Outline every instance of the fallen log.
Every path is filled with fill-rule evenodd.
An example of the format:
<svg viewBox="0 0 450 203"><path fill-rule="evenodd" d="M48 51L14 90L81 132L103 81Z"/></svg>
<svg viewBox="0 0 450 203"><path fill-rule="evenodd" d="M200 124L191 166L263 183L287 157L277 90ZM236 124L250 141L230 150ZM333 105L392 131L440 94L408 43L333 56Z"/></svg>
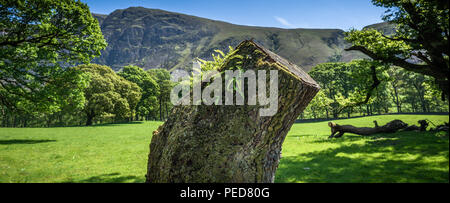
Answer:
<svg viewBox="0 0 450 203"><path fill-rule="evenodd" d="M428 120L419 120L418 122L420 125L420 127L416 126L417 125L413 125L407 126L407 127L402 130L404 131L418 131L422 132L426 131L427 128L429 124L427 121Z"/></svg>
<svg viewBox="0 0 450 203"><path fill-rule="evenodd" d="M420 127L419 127L415 125L409 125L411 126L407 126L407 127L402 130L404 131L420 131Z"/></svg>
<svg viewBox="0 0 450 203"><path fill-rule="evenodd" d="M426 131L427 128L429 124L426 120L419 120L418 122L420 125L419 131L423 132Z"/></svg>
<svg viewBox="0 0 450 203"><path fill-rule="evenodd" d="M331 134L328 138L338 138L342 137L345 133L351 133L360 135L365 136L367 136L380 133L394 133L400 130L405 128L409 125L400 120L394 120L382 126L379 126L375 121L375 126L374 128L366 127L357 127L350 125L339 125L333 122L329 122L328 125L331 129Z"/></svg>
<svg viewBox="0 0 450 203"><path fill-rule="evenodd" d="M449 134L449 123L445 122L444 123L444 124L437 126L435 129L431 128L430 131L438 132L442 131L446 132L446 136L450 135Z"/></svg>

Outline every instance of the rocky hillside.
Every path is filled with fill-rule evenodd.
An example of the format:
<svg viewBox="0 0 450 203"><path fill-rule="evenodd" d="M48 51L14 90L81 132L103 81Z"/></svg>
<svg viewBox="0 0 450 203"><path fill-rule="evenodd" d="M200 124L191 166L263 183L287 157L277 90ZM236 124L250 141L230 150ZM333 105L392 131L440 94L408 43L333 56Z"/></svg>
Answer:
<svg viewBox="0 0 450 203"><path fill-rule="evenodd" d="M331 61L348 61L354 58L360 58L362 54L355 52L347 52L342 50L350 45L344 41L344 31L336 29L286 29L262 27L244 26L187 15L160 10L137 7L130 8L117 10L108 15L93 14L99 21L103 33L108 43L108 47L102 53L100 58L95 59L94 63L106 64L118 70L123 66L131 64L137 65L145 69L156 68L165 68L171 70L178 68L190 69L193 58L211 59L211 55L216 48L228 52L228 46L234 46L246 39L252 39L303 68L307 71L315 65L319 63Z"/></svg>
<svg viewBox="0 0 450 203"><path fill-rule="evenodd" d="M379 31L386 35L391 35L395 33L396 28L395 24L388 23L386 22L381 22L383 23L379 23L367 26L362 29L374 29Z"/></svg>

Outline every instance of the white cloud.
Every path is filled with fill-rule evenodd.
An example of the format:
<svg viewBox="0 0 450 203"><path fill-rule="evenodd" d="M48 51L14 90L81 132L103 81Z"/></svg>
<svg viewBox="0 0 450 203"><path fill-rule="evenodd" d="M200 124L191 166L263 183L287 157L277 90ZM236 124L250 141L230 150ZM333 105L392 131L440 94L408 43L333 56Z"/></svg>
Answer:
<svg viewBox="0 0 450 203"><path fill-rule="evenodd" d="M276 20L281 24L289 28L294 28L294 26L285 19L281 17L275 16L274 15L275 20Z"/></svg>

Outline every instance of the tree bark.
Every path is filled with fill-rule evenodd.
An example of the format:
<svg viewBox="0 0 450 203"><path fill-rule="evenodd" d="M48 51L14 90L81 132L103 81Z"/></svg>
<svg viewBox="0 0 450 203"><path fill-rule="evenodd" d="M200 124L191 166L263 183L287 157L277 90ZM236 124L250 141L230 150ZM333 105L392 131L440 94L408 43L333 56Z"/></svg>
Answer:
<svg viewBox="0 0 450 203"><path fill-rule="evenodd" d="M400 101L399 97L398 88L395 84L393 87L394 91L394 95L393 93L394 98L394 102L396 105L397 109L397 113L401 113L401 108Z"/></svg>
<svg viewBox="0 0 450 203"><path fill-rule="evenodd" d="M274 182L275 173L281 154L281 147L286 135L296 119L320 89L316 82L300 68L251 41L244 41L236 49L235 55L243 56L242 58L232 57L218 70L221 72L232 68L241 61L243 70L278 70L278 112L273 116L259 116L260 105L210 105L174 106L167 121L154 132L151 142L146 182L155 183L181 182L198 183L216 182L263 183L269 183Z"/></svg>
<svg viewBox="0 0 450 203"><path fill-rule="evenodd" d="M390 122L383 126L378 126L378 125L375 120L374 122L375 124L375 128L365 127L357 127L350 125L339 125L333 122L329 122L328 125L331 129L331 134L328 138L338 138L342 137L345 133L351 133L359 135L367 136L379 133L394 133L401 129L405 129L408 125L402 121L400 120L394 120Z"/></svg>
<svg viewBox="0 0 450 203"><path fill-rule="evenodd" d="M162 93L160 93L159 102L159 109L160 121L163 121L162 114L162 95L161 97Z"/></svg>
<svg viewBox="0 0 450 203"><path fill-rule="evenodd" d="M91 126L93 123L94 114L90 113L88 113L87 116L86 126Z"/></svg>

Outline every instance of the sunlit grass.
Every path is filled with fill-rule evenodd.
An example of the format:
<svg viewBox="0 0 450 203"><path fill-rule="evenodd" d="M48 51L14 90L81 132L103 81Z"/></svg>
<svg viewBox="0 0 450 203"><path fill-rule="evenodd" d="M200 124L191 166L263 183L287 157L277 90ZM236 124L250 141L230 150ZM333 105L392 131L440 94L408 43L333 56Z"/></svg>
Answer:
<svg viewBox="0 0 450 203"><path fill-rule="evenodd" d="M282 156L276 177L276 182L449 182L449 137L429 132L401 132L393 134L382 134L366 137L349 134L345 134L341 139L327 139L331 132L326 121L316 123L309 123L295 124L291 129L283 146ZM400 119L410 124L418 125L417 121L421 119L428 119L437 125L448 121L449 116L409 115L387 115L341 120L334 121L339 124L349 124L357 126L373 126L373 120L377 120L380 126L394 119Z"/></svg>
<svg viewBox="0 0 450 203"><path fill-rule="evenodd" d="M28 128L21 129L7 128L0 129L0 182L141 182L145 180L146 165L152 131L159 126L161 122L149 122L141 123L137 122L132 124L117 124L89 127L43 128Z"/></svg>
<svg viewBox="0 0 450 203"><path fill-rule="evenodd" d="M330 131L327 122L294 124L283 145L283 152L276 178L276 182L449 182L449 138L431 133L406 132L366 137L345 134L343 138L328 140ZM0 128L0 182L144 182L151 134L162 122L136 122L129 124L115 124L90 127L40 128ZM448 121L448 116L402 115L388 115L335 121L339 124L350 124L358 126L373 126L373 120L377 120L382 125L394 119L398 118L415 125L418 120L426 118L437 124Z"/></svg>

